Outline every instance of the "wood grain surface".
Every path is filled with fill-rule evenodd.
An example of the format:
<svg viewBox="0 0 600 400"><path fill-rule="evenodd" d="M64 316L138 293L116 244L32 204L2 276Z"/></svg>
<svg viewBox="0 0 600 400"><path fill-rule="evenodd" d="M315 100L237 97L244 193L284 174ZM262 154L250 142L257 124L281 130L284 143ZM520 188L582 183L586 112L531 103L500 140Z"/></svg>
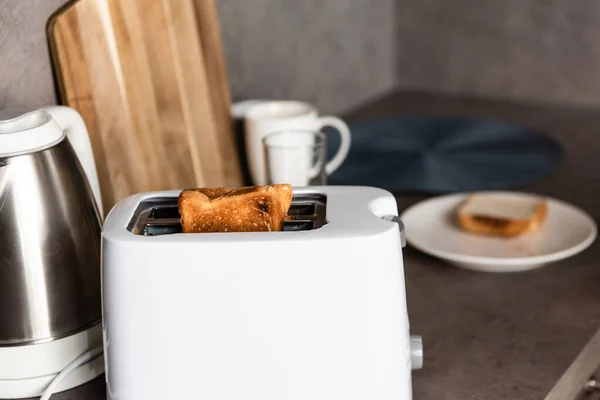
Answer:
<svg viewBox="0 0 600 400"><path fill-rule="evenodd" d="M206 72L209 83L209 92L213 107L213 112L215 117L220 148L220 153L225 160L232 160L224 163L224 178L226 186L236 186L241 184L243 179L241 170L240 157L235 139L234 128L234 123L231 116L231 94L220 31L219 20L216 4L214 0L194 0L198 25L205 61Z"/></svg>
<svg viewBox="0 0 600 400"><path fill-rule="evenodd" d="M61 102L79 111L86 122L95 155L105 209L110 209L116 202L133 193L201 186L236 186L242 182L239 160L234 142L229 90L220 42L218 20L213 0L165 0L155 1L133 0L79 0L69 4L52 16L47 29Z"/></svg>

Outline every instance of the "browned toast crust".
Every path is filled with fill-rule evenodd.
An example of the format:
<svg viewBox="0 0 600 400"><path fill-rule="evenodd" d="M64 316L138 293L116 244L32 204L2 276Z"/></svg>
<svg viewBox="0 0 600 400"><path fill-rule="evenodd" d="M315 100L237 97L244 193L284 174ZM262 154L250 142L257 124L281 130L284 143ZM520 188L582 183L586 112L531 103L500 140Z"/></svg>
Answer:
<svg viewBox="0 0 600 400"><path fill-rule="evenodd" d="M283 222L291 205L292 197L292 186L287 184L243 187L237 188L208 188L186 189L179 194L178 205L183 233L224 232L246 232L279 231L283 230Z"/></svg>
<svg viewBox="0 0 600 400"><path fill-rule="evenodd" d="M467 214L463 211L472 199L470 196L459 208L457 214L459 225L466 231L473 233L495 236L508 237L513 237L535 232L540 230L547 216L548 211L547 202L542 201L531 218L520 220L516 219L510 220L499 218Z"/></svg>

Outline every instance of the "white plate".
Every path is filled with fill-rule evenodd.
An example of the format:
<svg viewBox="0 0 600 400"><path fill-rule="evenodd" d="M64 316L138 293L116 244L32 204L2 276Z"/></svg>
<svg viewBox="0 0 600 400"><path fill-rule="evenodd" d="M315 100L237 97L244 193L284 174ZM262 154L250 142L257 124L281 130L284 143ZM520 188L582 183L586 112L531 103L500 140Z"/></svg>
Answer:
<svg viewBox="0 0 600 400"><path fill-rule="evenodd" d="M468 269L491 272L511 272L528 270L575 255L590 246L597 236L597 227L595 221L586 213L574 206L556 199L548 198L548 215L541 231L515 238L494 238L464 232L457 224L455 217L456 209L469 194L464 193L436 197L419 203L409 208L400 216L405 226L407 243L416 249L447 261L457 266ZM535 195L515 192L496 192L483 192L511 198L535 197Z"/></svg>

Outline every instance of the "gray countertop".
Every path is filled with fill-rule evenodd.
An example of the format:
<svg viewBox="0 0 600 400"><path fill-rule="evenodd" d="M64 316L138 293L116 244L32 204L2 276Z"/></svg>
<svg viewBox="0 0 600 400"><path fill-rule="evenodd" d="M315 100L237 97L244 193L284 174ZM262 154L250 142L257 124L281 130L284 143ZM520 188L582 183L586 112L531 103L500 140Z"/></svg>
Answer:
<svg viewBox="0 0 600 400"><path fill-rule="evenodd" d="M487 274L458 269L408 248L404 252L408 306L412 332L424 336L424 369L413 372L414 399L475 400L499 400L503 399L542 400L579 352L600 326L600 264L600 240L586 251L572 258L529 272L505 274ZM549 105L518 103L435 94L402 92L389 95L349 114L346 120L355 121L368 117L403 114L456 115L490 117L536 128L549 133L561 142L566 152L566 161L553 175L530 186L520 189L560 198L587 210L597 221L600 213L600 111ZM85 385L53 396L57 400L93 400L105 398L103 376ZM400 212L423 197L398 195Z"/></svg>

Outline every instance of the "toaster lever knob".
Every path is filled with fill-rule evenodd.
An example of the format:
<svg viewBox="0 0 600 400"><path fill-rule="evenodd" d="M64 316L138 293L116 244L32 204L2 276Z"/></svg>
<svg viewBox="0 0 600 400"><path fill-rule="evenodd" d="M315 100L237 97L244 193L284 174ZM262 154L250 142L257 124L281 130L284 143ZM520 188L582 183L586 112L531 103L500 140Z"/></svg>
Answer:
<svg viewBox="0 0 600 400"><path fill-rule="evenodd" d="M405 230L404 225L399 216L391 215L387 215L382 217L382 219L393 222L397 222L400 231L401 243L402 248L406 247L406 243Z"/></svg>
<svg viewBox="0 0 600 400"><path fill-rule="evenodd" d="M411 362L412 370L421 369L423 365L423 350L422 337L419 335L410 335L410 344Z"/></svg>

